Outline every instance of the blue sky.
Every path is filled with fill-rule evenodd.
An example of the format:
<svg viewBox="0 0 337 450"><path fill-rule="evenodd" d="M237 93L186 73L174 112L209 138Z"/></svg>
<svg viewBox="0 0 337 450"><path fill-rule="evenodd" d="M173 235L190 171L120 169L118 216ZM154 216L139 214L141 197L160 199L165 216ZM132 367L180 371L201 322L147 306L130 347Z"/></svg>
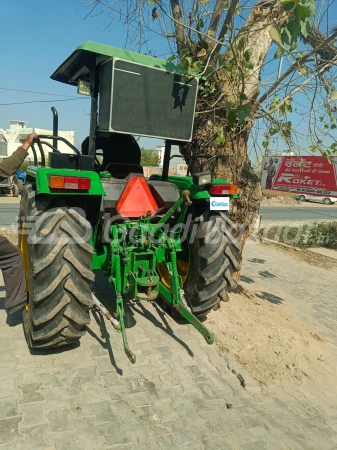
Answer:
<svg viewBox="0 0 337 450"><path fill-rule="evenodd" d="M0 88L19 89L65 95L76 97L82 100L48 103L36 103L6 106L0 105L0 128L7 128L10 120L14 119L27 121L27 126L51 129L52 117L50 108L53 104L57 108L59 115L59 126L61 130L75 130L75 143L79 145L88 133L89 124L90 99L77 95L76 88L50 80L50 76L53 72L79 44L89 40L124 48L126 31L121 22L115 21L110 31L99 31L99 27L104 28L107 19L102 16L85 21L81 19L85 14L86 10L81 6L89 4L84 0L60 0L56 1L40 0L1 0L0 55L1 59L0 82ZM9 91L0 89L0 104L40 100L61 99L60 97ZM151 139L143 139L141 145L154 147L162 141Z"/></svg>
<svg viewBox="0 0 337 450"><path fill-rule="evenodd" d="M114 21L109 30L101 31L109 21L106 15L91 17L86 20L82 19L88 11L88 0L1 0L0 54L1 60L0 81L0 128L7 128L11 119L28 121L28 126L51 129L52 117L50 108L53 104L59 111L59 125L61 130L75 130L75 143L78 147L89 131L89 118L90 102L88 98L77 95L76 88L52 81L49 76L79 44L89 40L124 48L126 41L126 28L119 20ZM300 139L304 153L308 151L307 134L308 98L300 95L297 99L297 111L290 116L296 128L302 135ZM16 92L4 89L21 89L77 97L77 101L56 101L49 103L35 103L5 106L1 104L8 103L67 99L64 97L56 97L31 93ZM158 36L148 43L156 56L169 57L167 40ZM266 65L264 76L268 78L271 72L277 71L278 62L272 60L277 47L273 45L269 57L272 62ZM154 148L163 141L151 139L141 139L141 145ZM272 150L285 149L285 144L277 137L271 146ZM264 129L263 125L258 136L258 143L262 142ZM251 144L251 159L255 159L255 150ZM155 28L160 26L159 20L152 24ZM145 46L142 51L147 51Z"/></svg>

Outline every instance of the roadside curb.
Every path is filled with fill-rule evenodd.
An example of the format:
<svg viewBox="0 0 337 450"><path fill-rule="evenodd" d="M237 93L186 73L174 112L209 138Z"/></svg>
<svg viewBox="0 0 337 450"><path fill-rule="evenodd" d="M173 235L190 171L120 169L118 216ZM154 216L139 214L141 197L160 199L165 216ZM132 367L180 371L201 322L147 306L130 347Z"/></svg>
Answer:
<svg viewBox="0 0 337 450"><path fill-rule="evenodd" d="M266 238L261 237L260 240L260 242L267 244L272 244L280 246L284 248L285 248L300 252L302 251L302 249L289 245L290 244L281 243L277 241Z"/></svg>

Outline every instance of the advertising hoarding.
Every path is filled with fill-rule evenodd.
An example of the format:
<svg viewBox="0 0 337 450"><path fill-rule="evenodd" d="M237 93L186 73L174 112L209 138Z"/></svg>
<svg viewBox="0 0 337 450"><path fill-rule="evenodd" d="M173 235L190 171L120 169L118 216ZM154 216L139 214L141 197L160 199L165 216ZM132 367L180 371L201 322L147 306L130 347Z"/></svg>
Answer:
<svg viewBox="0 0 337 450"><path fill-rule="evenodd" d="M332 163L322 156L269 156L264 158L262 168L262 173L261 184L263 189L269 189L281 191L288 191L296 193L305 193L318 196L323 195L337 196L337 157L334 158Z"/></svg>

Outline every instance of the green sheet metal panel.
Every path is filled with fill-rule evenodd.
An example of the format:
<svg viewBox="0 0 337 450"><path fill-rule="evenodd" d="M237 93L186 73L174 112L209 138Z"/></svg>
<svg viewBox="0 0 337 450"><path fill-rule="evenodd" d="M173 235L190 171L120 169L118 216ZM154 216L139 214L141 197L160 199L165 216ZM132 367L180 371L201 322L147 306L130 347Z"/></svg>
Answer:
<svg viewBox="0 0 337 450"><path fill-rule="evenodd" d="M111 58L115 58L166 71L183 75L186 72L179 66L161 59L114 47L89 41L77 47L75 51L67 58L51 76L51 78L57 81L73 85L77 85L77 81L72 79L84 66L89 65L92 55L98 57L98 63ZM78 76L85 79L88 76L89 70L84 71Z"/></svg>

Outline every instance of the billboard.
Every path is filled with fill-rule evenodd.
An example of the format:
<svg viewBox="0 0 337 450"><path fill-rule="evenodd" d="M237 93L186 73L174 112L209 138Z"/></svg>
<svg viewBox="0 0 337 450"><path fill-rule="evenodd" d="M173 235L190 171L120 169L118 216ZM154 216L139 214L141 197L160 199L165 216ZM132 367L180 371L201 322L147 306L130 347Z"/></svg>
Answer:
<svg viewBox="0 0 337 450"><path fill-rule="evenodd" d="M334 158L332 163L322 156L269 156L264 158L262 168L262 173L261 184L263 189L268 189L289 191L297 193L305 193L313 195L326 195L337 196L337 157Z"/></svg>

